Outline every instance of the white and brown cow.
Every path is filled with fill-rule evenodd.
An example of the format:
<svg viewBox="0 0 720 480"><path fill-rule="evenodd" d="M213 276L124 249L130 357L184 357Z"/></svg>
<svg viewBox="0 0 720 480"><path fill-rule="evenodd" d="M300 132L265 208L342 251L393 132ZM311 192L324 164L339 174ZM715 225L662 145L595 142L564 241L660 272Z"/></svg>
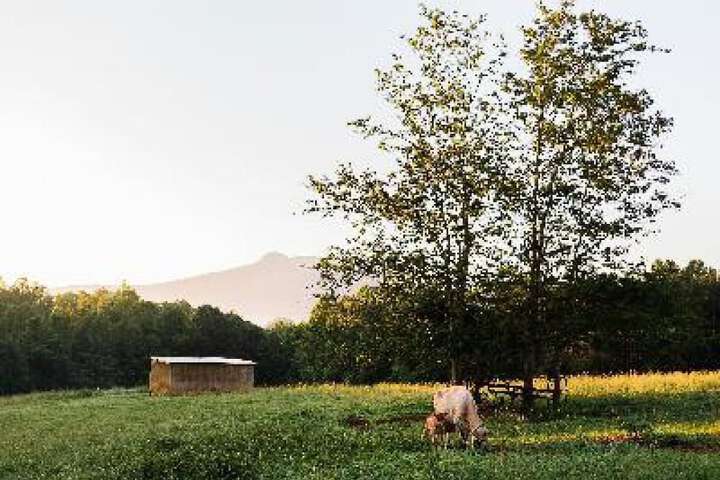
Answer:
<svg viewBox="0 0 720 480"><path fill-rule="evenodd" d="M477 411L477 407L472 395L468 389L463 386L453 386L435 393L433 397L434 414L444 414L444 416L454 423L466 444L472 448L475 441L482 442L487 439L488 430L483 426Z"/></svg>

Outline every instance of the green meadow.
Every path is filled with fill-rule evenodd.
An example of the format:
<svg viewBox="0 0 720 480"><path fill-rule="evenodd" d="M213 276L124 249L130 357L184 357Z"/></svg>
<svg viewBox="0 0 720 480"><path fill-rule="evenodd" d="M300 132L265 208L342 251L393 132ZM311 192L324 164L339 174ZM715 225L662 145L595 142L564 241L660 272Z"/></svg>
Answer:
<svg viewBox="0 0 720 480"><path fill-rule="evenodd" d="M260 388L248 394L213 394L177 397L151 397L142 389L40 393L0 398L0 479L387 479L396 478L419 479L593 479L720 479L720 373L675 373L632 376L571 377L568 394L558 411L539 405L536 413L524 418L513 405L495 399L480 407L491 435L486 447L473 451L465 450L457 441L446 450L435 449L421 439L422 419L431 409L431 396L437 385L382 384L370 387L336 385Z"/></svg>

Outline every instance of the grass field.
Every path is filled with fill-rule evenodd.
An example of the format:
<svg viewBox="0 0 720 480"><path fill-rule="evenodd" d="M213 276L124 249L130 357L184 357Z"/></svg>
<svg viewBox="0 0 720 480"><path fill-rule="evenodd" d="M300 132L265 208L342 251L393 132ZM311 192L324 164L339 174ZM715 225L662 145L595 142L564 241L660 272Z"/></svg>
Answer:
<svg viewBox="0 0 720 480"><path fill-rule="evenodd" d="M119 390L46 393L0 398L0 478L5 479L352 479L523 479L527 478L720 479L720 373L570 378L568 397L559 411L540 410L534 417L526 420L509 408L496 405L485 416L491 436L487 448L471 452L458 447L436 451L420 439L422 418L431 408L431 393L438 387L393 384L370 387L327 386L257 389L254 393L151 398L142 390Z"/></svg>

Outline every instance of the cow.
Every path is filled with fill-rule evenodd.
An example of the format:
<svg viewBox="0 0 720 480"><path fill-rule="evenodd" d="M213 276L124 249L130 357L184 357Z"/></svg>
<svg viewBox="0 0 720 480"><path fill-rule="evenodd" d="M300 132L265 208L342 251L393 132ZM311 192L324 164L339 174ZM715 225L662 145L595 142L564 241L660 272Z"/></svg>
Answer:
<svg viewBox="0 0 720 480"><path fill-rule="evenodd" d="M435 393L433 397L434 412L436 416L443 413L456 427L468 447L474 447L475 440L481 443L486 440L488 433L487 429L483 426L477 411L477 407L472 395L468 389L463 386L453 386Z"/></svg>
<svg viewBox="0 0 720 480"><path fill-rule="evenodd" d="M424 427L421 437L429 439L434 446L438 440L442 440L444 448L447 448L450 433L456 432L455 424L450 420L446 414L433 412L426 418Z"/></svg>

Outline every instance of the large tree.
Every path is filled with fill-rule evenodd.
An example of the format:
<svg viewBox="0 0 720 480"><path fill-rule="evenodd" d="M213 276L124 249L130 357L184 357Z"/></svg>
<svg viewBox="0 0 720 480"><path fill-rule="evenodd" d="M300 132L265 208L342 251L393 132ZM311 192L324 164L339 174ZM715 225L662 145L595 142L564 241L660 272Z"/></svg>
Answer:
<svg viewBox="0 0 720 480"><path fill-rule="evenodd" d="M660 50L648 43L646 30L639 23L613 19L598 12L576 13L573 1L565 1L555 10L540 4L535 22L523 29L524 45L520 52L526 72L509 75L508 88L512 96L519 130L517 154L505 172L514 190L506 199L505 207L512 212L513 259L524 276L527 289L527 312L523 340L525 352L523 366L526 391L532 390L532 377L544 369L556 370L560 350L574 340L566 334L566 342L560 341L567 330L562 318L549 318L549 305L554 294L560 290L570 305L580 302L570 294L580 280L598 272L621 268L632 241L646 232L660 211L677 205L666 190L666 184L676 172L674 162L658 157L659 141L671 126L671 120L655 109L653 99L647 91L632 84L642 54ZM550 352L544 340L554 337L556 341L548 343ZM572 319L572 310L564 319Z"/></svg>
<svg viewBox="0 0 720 480"><path fill-rule="evenodd" d="M334 177L310 177L313 196L308 211L344 217L355 229L346 244L335 248L318 265L328 286L374 277L390 299L430 293L441 300L442 312L430 334L445 338L452 379L458 379L457 359L463 349L459 333L465 330L470 316L495 297L505 305L515 304L513 328L517 332L527 400L531 398L534 376L557 368L560 353L575 340L570 325L587 279L596 273L621 268L630 243L644 232L662 210L676 205L664 187L675 172L674 164L657 156L659 141L672 122L656 110L650 93L631 85L641 55L658 50L647 42L647 33L640 24L614 19L596 12L576 13L574 3L566 0L555 10L540 4L535 22L523 29L524 44L518 55L524 67L513 73L504 70L505 49L481 29L483 20L422 7L423 23L407 41L413 57L394 55L391 67L378 71L378 90L396 116L378 122L368 117L351 123L365 137L376 139L383 158L392 158L392 165L358 171L348 164L340 166ZM521 302L507 302L508 291L523 298Z"/></svg>
<svg viewBox="0 0 720 480"><path fill-rule="evenodd" d="M457 379L458 338L468 314L468 296L492 266L496 244L487 241L502 224L502 215L494 198L496 194L494 180L509 154L510 136L504 136L500 125L510 117L503 110L500 92L502 46L490 44L488 34L481 29L483 20L422 7L424 23L406 40L410 55L394 54L389 68L377 70L377 89L393 113L393 117L379 120L368 117L350 123L360 134L376 141L380 152L376 168L359 171L348 164L340 165L334 177L310 177L310 185L315 194L307 210L328 215L340 215L351 223L355 230L345 245L336 248L318 264L327 285L349 284L364 277L375 278L390 302L421 292L434 292L444 305L438 327L431 333L445 340L439 342L447 350L452 378Z"/></svg>

